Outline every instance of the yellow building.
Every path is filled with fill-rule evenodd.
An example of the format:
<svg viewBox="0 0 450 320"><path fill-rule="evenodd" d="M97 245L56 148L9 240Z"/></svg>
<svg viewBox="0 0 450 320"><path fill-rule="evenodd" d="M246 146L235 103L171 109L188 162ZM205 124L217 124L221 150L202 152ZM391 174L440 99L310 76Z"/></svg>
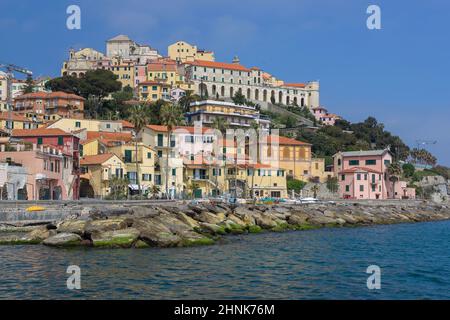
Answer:
<svg viewBox="0 0 450 320"><path fill-rule="evenodd" d="M126 177L127 172L125 163L116 155L111 153L107 153L103 154L84 156L80 161L82 186L80 192L81 195L93 193L93 196L97 198L103 198L109 195L111 191L111 180L115 177L123 178Z"/></svg>
<svg viewBox="0 0 450 320"><path fill-rule="evenodd" d="M102 153L101 150L101 144L99 140L101 140L98 138L95 138L91 139L80 141L80 155L81 157L88 156L92 156L97 155Z"/></svg>
<svg viewBox="0 0 450 320"><path fill-rule="evenodd" d="M134 143L130 142L130 143L108 147L108 152L112 153L120 157L126 166L127 176L134 191L138 190L136 178L137 176L143 192L150 191L150 189L155 183L155 167L158 163L158 157L156 151L152 148L143 144L142 142L138 143L137 154L137 161L138 168L136 168L136 147Z"/></svg>
<svg viewBox="0 0 450 320"><path fill-rule="evenodd" d="M192 61L196 60L215 61L214 52L210 51L202 50L198 49L197 46L188 43L184 41L179 41L175 43L168 46L168 54L169 58L177 61L184 62Z"/></svg>
<svg viewBox="0 0 450 320"><path fill-rule="evenodd" d="M168 144L168 131L166 126L156 125L148 125L141 131L140 136L144 145L149 146L156 150L158 161L155 165L155 169L154 184L161 187L161 196L166 193L168 187L170 198L179 198L183 193L185 186L183 178L183 159L179 152L175 143L175 136L171 135L170 147ZM168 180L166 181L167 172L168 174Z"/></svg>
<svg viewBox="0 0 450 320"><path fill-rule="evenodd" d="M139 100L148 102L152 102L156 101L160 99L170 101L170 93L171 85L169 84L158 82L150 81L146 81L148 82L143 82L138 84L138 92Z"/></svg>
<svg viewBox="0 0 450 320"><path fill-rule="evenodd" d="M311 179L318 179L322 182L326 179L324 159L312 159L311 144L281 136L269 136L267 143L263 148L262 155L269 157L275 156L278 167L285 170L287 177L289 177L307 182Z"/></svg>
<svg viewBox="0 0 450 320"><path fill-rule="evenodd" d="M147 64L147 80L151 82L157 82L171 85L173 87L177 87L184 83L184 77L179 74L175 61L159 60L155 62Z"/></svg>
<svg viewBox="0 0 450 320"><path fill-rule="evenodd" d="M7 131L9 130L16 129L34 129L38 128L38 123L34 122L20 114L13 112L0 112L0 129Z"/></svg>
<svg viewBox="0 0 450 320"><path fill-rule="evenodd" d="M128 86L134 89L135 85L135 71L134 62L130 60L126 60L121 58L113 58L111 62L111 66L109 68L114 74L118 76L117 80L122 83L122 88Z"/></svg>
<svg viewBox="0 0 450 320"><path fill-rule="evenodd" d="M122 121L106 120L77 119L71 118L61 118L56 121L48 126L48 128L58 128L67 132L71 132L80 130L84 129L88 131L95 132L103 131L108 132L116 132L129 131L124 129L124 125Z"/></svg>

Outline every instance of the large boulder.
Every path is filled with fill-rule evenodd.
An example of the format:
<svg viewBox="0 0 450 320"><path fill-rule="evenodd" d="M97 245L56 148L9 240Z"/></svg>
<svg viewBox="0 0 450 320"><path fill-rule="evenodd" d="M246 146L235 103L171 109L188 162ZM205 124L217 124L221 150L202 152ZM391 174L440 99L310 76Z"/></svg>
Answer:
<svg viewBox="0 0 450 320"><path fill-rule="evenodd" d="M308 215L305 214L300 212L293 212L295 213L291 214L287 220L288 223L292 225L303 225L307 223Z"/></svg>
<svg viewBox="0 0 450 320"><path fill-rule="evenodd" d="M94 247L122 248L129 248L138 240L140 233L137 229L133 228L127 228L125 229L110 231L95 233L92 236L92 243Z"/></svg>
<svg viewBox="0 0 450 320"><path fill-rule="evenodd" d="M76 234L70 233L59 233L44 240L43 243L44 245L58 247L64 247L75 246L80 245L82 240L80 236Z"/></svg>
<svg viewBox="0 0 450 320"><path fill-rule="evenodd" d="M118 230L125 229L132 225L133 222L132 219L124 217L120 217L122 218L116 218L101 220L97 220L88 222L85 227L85 233L90 234L98 232L102 232Z"/></svg>
<svg viewBox="0 0 450 320"><path fill-rule="evenodd" d="M182 246L186 246L209 245L214 244L214 240L208 237L206 237L196 232L192 231L186 231L181 234L182 240Z"/></svg>
<svg viewBox="0 0 450 320"><path fill-rule="evenodd" d="M178 212L176 215L176 216L179 220L193 229L199 227L199 223L195 220L189 216L182 212Z"/></svg>
<svg viewBox="0 0 450 320"><path fill-rule="evenodd" d="M255 215L255 221L257 225L264 229L270 229L276 227L277 227L278 224L275 221L273 216L269 214L265 213L260 213L262 214Z"/></svg>
<svg viewBox="0 0 450 320"><path fill-rule="evenodd" d="M57 225L57 229L58 233L73 233L82 236L84 233L87 222L88 221L82 220L66 220L64 221L63 221Z"/></svg>
<svg viewBox="0 0 450 320"><path fill-rule="evenodd" d="M209 233L210 234L215 235L217 234L222 235L226 234L225 227L214 224L212 224L204 222L200 222L200 230L203 232Z"/></svg>
<svg viewBox="0 0 450 320"><path fill-rule="evenodd" d="M196 216L196 220L199 221L206 223L213 224L217 224L221 223L224 219L224 216L220 216L212 213L203 211L204 212L202 212Z"/></svg>
<svg viewBox="0 0 450 320"><path fill-rule="evenodd" d="M169 247L178 246L181 242L181 237L175 234L166 226L158 221L152 219L147 218L143 219L137 219L133 224L133 228L139 230L141 239L151 246L156 247Z"/></svg>
<svg viewBox="0 0 450 320"><path fill-rule="evenodd" d="M56 234L56 231L52 229L48 229L47 226L42 226L35 229L27 234L26 237L27 238L31 241L41 242L46 239Z"/></svg>
<svg viewBox="0 0 450 320"><path fill-rule="evenodd" d="M186 231L192 230L193 228L183 222L175 217L174 215L170 214L164 214L153 218L152 220L165 226L173 233L179 234Z"/></svg>

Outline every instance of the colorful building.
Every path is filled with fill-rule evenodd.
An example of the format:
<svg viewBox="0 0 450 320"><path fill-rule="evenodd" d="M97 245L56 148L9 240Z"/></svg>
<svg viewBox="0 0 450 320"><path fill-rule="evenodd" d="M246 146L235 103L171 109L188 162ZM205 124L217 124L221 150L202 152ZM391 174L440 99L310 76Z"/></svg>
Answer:
<svg viewBox="0 0 450 320"><path fill-rule="evenodd" d="M79 188L79 177L77 171L73 169L78 166L78 160L74 160L73 155L51 145L23 143L14 143L0 144L0 162L5 162L9 164L25 168L27 176L24 189L18 197L22 199L33 200L77 200L79 196L78 192Z"/></svg>
<svg viewBox="0 0 450 320"><path fill-rule="evenodd" d="M391 153L386 149L382 150L356 151L344 152L340 152L333 156L334 160L334 170L339 182L339 193L342 198L351 199L398 199L404 197L415 197L414 191L407 187L405 182L399 181L395 183L397 185L394 191L393 183L390 178L388 171L388 167L393 162Z"/></svg>
<svg viewBox="0 0 450 320"><path fill-rule="evenodd" d="M197 60L215 61L214 52L205 50L198 49L197 46L188 43L184 41L179 41L168 46L168 54L169 58L179 62L185 62Z"/></svg>
<svg viewBox="0 0 450 320"><path fill-rule="evenodd" d="M34 129L38 128L38 123L18 113L14 112L8 112L4 111L6 112L0 112L0 129L6 130L21 129Z"/></svg>
<svg viewBox="0 0 450 320"><path fill-rule="evenodd" d="M205 126L212 125L216 118L224 118L230 128L237 127L250 128L255 121L262 129L269 129L271 122L269 118L261 115L255 106L238 105L232 102L219 101L213 100L204 100L191 103L188 113L185 114L187 122L192 123L196 121L201 121Z"/></svg>
<svg viewBox="0 0 450 320"><path fill-rule="evenodd" d="M46 146L52 150L59 150L64 157L64 168L74 177L74 181L71 183L70 190L67 190L67 194L73 199L78 199L79 193L79 143L80 139L76 136L59 129L52 129L41 128L37 129L14 129L11 136L37 146L37 147ZM68 157L69 160L65 159Z"/></svg>
<svg viewBox="0 0 450 320"><path fill-rule="evenodd" d="M83 118L84 105L85 101L83 97L63 92L53 92L49 93L43 92L38 92L34 93L29 93L16 97L14 107L15 111L19 113L31 113L29 112L40 114L51 115L56 114L62 117Z"/></svg>
<svg viewBox="0 0 450 320"><path fill-rule="evenodd" d="M161 99L163 100L170 101L171 97L170 95L171 85L166 83L157 82L151 81L147 81L139 83L138 88L138 92L139 100L149 102L153 102Z"/></svg>
<svg viewBox="0 0 450 320"><path fill-rule="evenodd" d="M110 195L112 186L111 182L114 177L125 178L127 174L126 165L116 154L109 153L95 155L85 156L80 160L81 172L81 183L83 187L80 191L80 196L84 198L85 197L103 198Z"/></svg>

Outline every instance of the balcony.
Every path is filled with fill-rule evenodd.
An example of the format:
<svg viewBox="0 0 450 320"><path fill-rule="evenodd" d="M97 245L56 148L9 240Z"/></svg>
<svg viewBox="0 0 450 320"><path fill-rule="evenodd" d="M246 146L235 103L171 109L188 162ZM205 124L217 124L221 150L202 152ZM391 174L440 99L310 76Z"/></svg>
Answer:
<svg viewBox="0 0 450 320"><path fill-rule="evenodd" d="M190 177L192 180L199 181L209 180L209 175L195 175Z"/></svg>

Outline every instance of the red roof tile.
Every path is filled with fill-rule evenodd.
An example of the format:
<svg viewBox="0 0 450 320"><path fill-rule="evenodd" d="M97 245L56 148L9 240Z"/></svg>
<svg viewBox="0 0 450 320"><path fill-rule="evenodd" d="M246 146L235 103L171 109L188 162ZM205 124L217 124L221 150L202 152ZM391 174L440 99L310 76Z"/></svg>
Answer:
<svg viewBox="0 0 450 320"><path fill-rule="evenodd" d="M216 62L201 60L196 60L192 62L188 62L185 64L196 66L213 68L224 69L241 71L248 72L251 70L239 64L231 63Z"/></svg>
<svg viewBox="0 0 450 320"><path fill-rule="evenodd" d="M45 128L40 128L36 129L14 129L12 132L12 136L14 137L18 137L49 136L72 136L72 134L64 131L60 129L56 128L49 129Z"/></svg>
<svg viewBox="0 0 450 320"><path fill-rule="evenodd" d="M104 154L94 155L90 156L86 156L80 159L80 165L97 165L101 164L105 162L115 155L111 153L106 153Z"/></svg>

